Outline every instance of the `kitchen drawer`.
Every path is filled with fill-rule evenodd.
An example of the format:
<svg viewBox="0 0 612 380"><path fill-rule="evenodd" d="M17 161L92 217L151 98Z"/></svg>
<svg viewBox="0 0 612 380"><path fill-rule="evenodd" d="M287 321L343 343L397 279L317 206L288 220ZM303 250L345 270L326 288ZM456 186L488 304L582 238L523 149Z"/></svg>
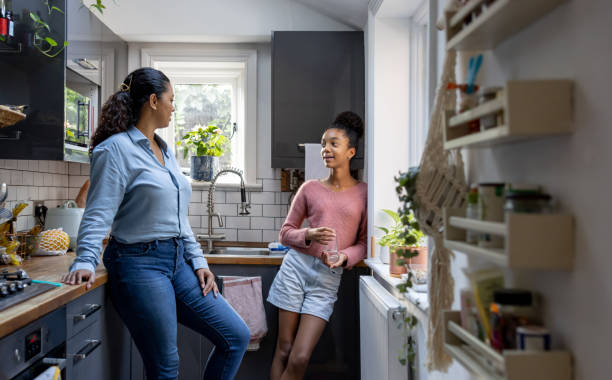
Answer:
<svg viewBox="0 0 612 380"><path fill-rule="evenodd" d="M67 338L69 339L92 324L102 319L105 293L105 286L101 286L70 302L67 306L66 324L67 330Z"/></svg>
<svg viewBox="0 0 612 380"><path fill-rule="evenodd" d="M104 323L101 321L97 321L84 329L73 337L68 340L66 344L66 355L69 362L66 369L66 376L67 380L79 380L84 379L93 380L106 379L107 367L105 358L104 329Z"/></svg>

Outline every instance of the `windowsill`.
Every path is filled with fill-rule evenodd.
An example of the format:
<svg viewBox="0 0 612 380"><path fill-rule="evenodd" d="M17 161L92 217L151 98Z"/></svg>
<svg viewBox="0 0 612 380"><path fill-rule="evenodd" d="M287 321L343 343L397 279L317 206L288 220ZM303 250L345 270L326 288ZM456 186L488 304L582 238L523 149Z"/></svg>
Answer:
<svg viewBox="0 0 612 380"><path fill-rule="evenodd" d="M240 183L216 183L215 187L219 190L240 190ZM208 190L210 186L211 182L199 181L194 181L190 178L188 178L192 186L192 189L203 190ZM248 184L248 182L245 186L247 191L263 191L263 185L255 183L256 184Z"/></svg>
<svg viewBox="0 0 612 380"><path fill-rule="evenodd" d="M370 258L365 260L366 265L372 269L374 276L377 280L382 285L396 298L406 307L408 312L416 316L419 321L423 326L427 326L429 305L427 293L416 292L415 290L409 288L407 293L403 294L397 289L397 285L404 283L403 279L392 277L389 273L389 265L381 262L379 258Z"/></svg>

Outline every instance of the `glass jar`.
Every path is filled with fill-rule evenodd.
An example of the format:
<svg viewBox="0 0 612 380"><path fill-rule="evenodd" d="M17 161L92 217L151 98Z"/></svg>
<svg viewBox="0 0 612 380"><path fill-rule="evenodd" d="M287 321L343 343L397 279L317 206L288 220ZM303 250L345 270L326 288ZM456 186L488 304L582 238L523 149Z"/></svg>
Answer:
<svg viewBox="0 0 612 380"><path fill-rule="evenodd" d="M481 105L496 99L503 89L500 87L489 87L483 89L480 94L479 99L479 104ZM501 125L499 122L498 112L494 112L483 116L479 118L481 130L485 130Z"/></svg>
<svg viewBox="0 0 612 380"><path fill-rule="evenodd" d="M504 207L504 211L507 213L538 213L542 214L553 213L554 209L551 196L536 190L508 190L506 193L506 199Z"/></svg>

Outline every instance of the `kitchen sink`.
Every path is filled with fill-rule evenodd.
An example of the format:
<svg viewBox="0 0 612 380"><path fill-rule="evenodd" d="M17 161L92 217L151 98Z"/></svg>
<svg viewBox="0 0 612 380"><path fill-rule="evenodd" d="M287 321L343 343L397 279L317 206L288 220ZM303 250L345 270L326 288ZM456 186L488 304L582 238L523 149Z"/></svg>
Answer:
<svg viewBox="0 0 612 380"><path fill-rule="evenodd" d="M237 247L218 247L213 249L209 254L214 255L235 255L239 256L246 255L251 256L264 255L269 256L269 250L264 248Z"/></svg>

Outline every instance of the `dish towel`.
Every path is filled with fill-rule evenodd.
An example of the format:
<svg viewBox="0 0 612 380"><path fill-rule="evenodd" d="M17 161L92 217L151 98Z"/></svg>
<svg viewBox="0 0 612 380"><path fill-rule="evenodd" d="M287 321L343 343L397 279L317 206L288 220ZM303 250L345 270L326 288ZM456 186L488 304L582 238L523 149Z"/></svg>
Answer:
<svg viewBox="0 0 612 380"><path fill-rule="evenodd" d="M329 174L329 169L325 165L321 156L321 143L304 143L305 149L305 180L326 178Z"/></svg>
<svg viewBox="0 0 612 380"><path fill-rule="evenodd" d="M262 295L262 281L260 276L252 277L230 276L220 276L222 287L221 291L223 295L228 302L244 320L250 331L250 342L247 350L252 351L258 350L261 341L268 331L267 324Z"/></svg>
<svg viewBox="0 0 612 380"><path fill-rule="evenodd" d="M61 372L59 367L57 366L51 366L46 370L35 378L34 380L61 380Z"/></svg>

